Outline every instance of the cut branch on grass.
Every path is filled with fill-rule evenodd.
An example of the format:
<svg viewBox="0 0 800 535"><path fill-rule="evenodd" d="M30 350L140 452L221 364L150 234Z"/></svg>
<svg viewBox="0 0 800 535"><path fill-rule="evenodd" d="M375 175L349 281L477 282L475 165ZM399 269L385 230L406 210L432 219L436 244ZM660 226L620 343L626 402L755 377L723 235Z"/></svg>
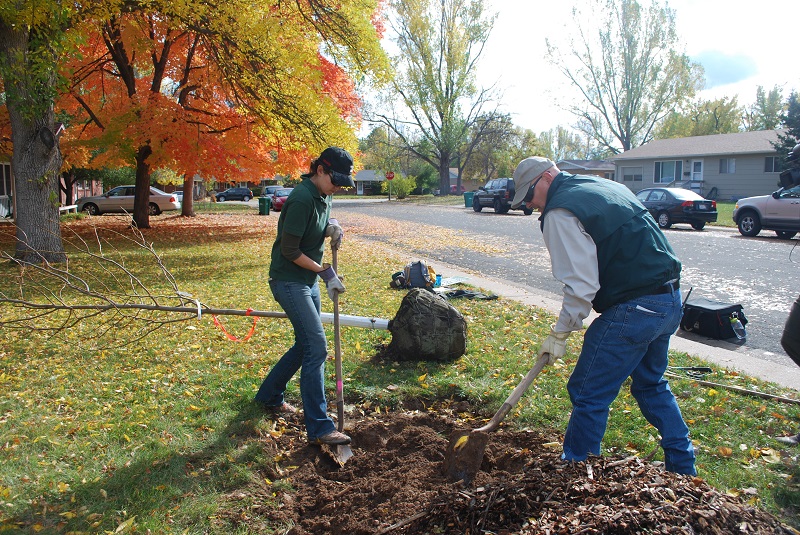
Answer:
<svg viewBox="0 0 800 535"><path fill-rule="evenodd" d="M284 312L209 307L190 294L180 290L174 277L160 255L135 226L130 234L93 227L94 243L74 233L65 241L74 260L57 265L45 261L39 264L28 263L0 251L0 256L19 267L15 283L7 291L0 286L0 305L17 309L17 314L0 314L0 327L31 331L48 332L55 336L63 335L72 328L88 321L93 322L83 340L105 341L108 347L121 347L137 341L167 324L202 319L203 315L215 317L224 315L278 318L288 318ZM377 329L388 329L388 320L341 315L343 325ZM126 253L112 243L121 241L146 254L144 260L136 258L136 267L142 274L134 273L133 260L126 262ZM333 323L332 314L322 313L322 323ZM158 291L152 289L156 284L168 289Z"/></svg>
<svg viewBox="0 0 800 535"><path fill-rule="evenodd" d="M800 399L795 399L766 393L741 387L708 381L695 378L690 378L689 380L697 383L701 385L725 389L744 394L787 403L800 405ZM681 379L685 379L687 378L676 374L667 372L663 375L669 377Z"/></svg>
<svg viewBox="0 0 800 535"><path fill-rule="evenodd" d="M138 341L165 325L195 318L200 304L190 294L180 291L174 278L158 253L137 227L130 228L130 234L94 227L93 231L94 241L88 241L74 231L64 239L70 256L62 265L48 262L30 263L13 257L4 251L0 255L18 268L15 284L0 289L0 304L14 308L18 312L0 315L0 327L52 333L55 337L80 324L91 321L91 330L85 333L84 340L103 340L109 343L109 347L119 347ZM141 271L141 276L125 261L128 253L115 246L114 242L131 243L135 251L145 252L145 260L137 259L136 267ZM155 283L145 282L152 279L153 265L156 269ZM157 285L167 289L157 291L152 288ZM164 311L174 313L165 316Z"/></svg>

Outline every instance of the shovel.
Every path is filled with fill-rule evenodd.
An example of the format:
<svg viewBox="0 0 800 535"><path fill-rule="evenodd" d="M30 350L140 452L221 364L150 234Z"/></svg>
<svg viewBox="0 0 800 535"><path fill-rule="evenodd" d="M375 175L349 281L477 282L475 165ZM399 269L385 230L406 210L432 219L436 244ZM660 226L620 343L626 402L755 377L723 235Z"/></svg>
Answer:
<svg viewBox="0 0 800 535"><path fill-rule="evenodd" d="M451 433L444 464L446 474L451 481L463 481L468 484L478 471L482 463L484 452L489 440L489 432L497 428L548 362L550 357L548 353L544 353L536 362L533 367L516 387L489 422L484 426L470 431L458 430Z"/></svg>
<svg viewBox="0 0 800 535"><path fill-rule="evenodd" d="M338 427L338 432L343 432L344 426L344 411L343 382L342 361L340 331L340 322L338 292L335 292L333 297L334 315L334 319L333 323L334 329L335 355L336 400L337 407ZM342 466L354 455L349 445L338 445L330 446L326 445L325 448L339 465ZM334 271L338 273L338 249L332 248L332 263Z"/></svg>

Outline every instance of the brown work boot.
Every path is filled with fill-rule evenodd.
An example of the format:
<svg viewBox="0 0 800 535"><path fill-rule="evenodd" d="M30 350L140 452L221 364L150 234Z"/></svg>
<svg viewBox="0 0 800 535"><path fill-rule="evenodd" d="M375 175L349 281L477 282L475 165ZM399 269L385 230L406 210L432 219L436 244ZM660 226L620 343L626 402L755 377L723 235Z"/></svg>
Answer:
<svg viewBox="0 0 800 535"><path fill-rule="evenodd" d="M320 437L316 438L313 442L318 444L337 445L347 445L351 443L351 438L347 435L336 430L334 430Z"/></svg>
<svg viewBox="0 0 800 535"><path fill-rule="evenodd" d="M278 416L290 416L296 414L298 411L298 409L292 405L284 401L282 404L275 406L265 406L266 410L273 415Z"/></svg>

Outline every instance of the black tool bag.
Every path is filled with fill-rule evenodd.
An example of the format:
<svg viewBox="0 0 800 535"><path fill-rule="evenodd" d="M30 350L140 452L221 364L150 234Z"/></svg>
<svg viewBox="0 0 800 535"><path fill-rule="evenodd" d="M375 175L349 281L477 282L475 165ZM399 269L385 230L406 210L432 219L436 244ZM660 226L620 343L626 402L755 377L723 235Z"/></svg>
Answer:
<svg viewBox="0 0 800 535"><path fill-rule="evenodd" d="M697 298L684 304L683 316L680 325L683 330L711 338L723 340L737 337L731 322L732 318L737 318L744 327L748 321L744 314L742 305L718 302L702 298Z"/></svg>

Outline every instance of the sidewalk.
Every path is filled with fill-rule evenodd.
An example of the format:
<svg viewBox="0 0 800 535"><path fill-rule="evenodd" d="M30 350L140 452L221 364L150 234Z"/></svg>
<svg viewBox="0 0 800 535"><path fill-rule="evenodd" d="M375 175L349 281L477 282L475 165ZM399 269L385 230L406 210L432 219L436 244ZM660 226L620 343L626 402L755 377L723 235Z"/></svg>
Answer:
<svg viewBox="0 0 800 535"><path fill-rule="evenodd" d="M720 367L738 371L745 374L789 388L800 390L800 366L787 366L759 358L746 347L738 347L728 343L699 337L679 330L672 338L670 347L674 350L684 352L698 357ZM561 296L538 291L534 288L517 286L510 282L486 277L481 274L465 271L461 268L431 259L424 259L444 277L465 277L467 283L486 290L503 297L545 309L554 314L558 314L561 306ZM597 315L593 310L586 322L590 323Z"/></svg>

